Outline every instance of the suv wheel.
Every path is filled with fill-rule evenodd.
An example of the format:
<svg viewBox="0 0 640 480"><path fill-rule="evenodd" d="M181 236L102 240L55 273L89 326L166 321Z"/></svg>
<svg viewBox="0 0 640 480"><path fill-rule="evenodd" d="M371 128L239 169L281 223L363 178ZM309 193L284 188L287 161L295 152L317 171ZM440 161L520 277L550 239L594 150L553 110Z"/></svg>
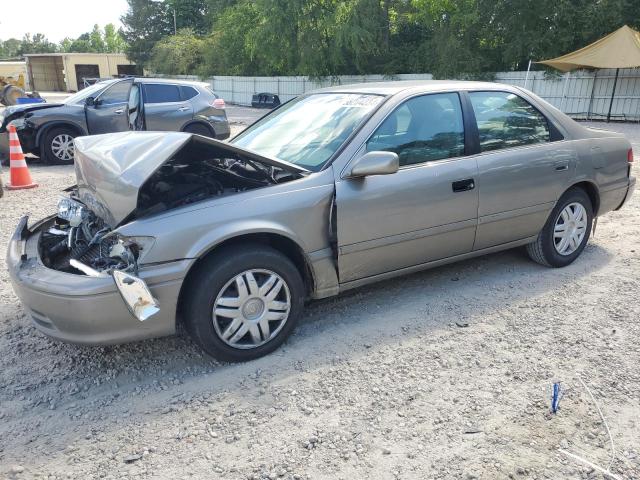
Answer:
<svg viewBox="0 0 640 480"><path fill-rule="evenodd" d="M187 133L191 133L213 138L214 136L211 128L201 123L193 123L188 125L183 129Z"/></svg>
<svg viewBox="0 0 640 480"><path fill-rule="evenodd" d="M297 268L286 256L274 249L260 244L243 244L238 246L223 249L205 260L196 270L188 285L184 306L186 326L194 340L209 354L223 361L246 361L266 355L280 346L293 330L303 309L304 292L303 281Z"/></svg>
<svg viewBox="0 0 640 480"><path fill-rule="evenodd" d="M51 164L66 164L73 163L74 159L74 151L73 140L78 134L69 128L62 127L52 129L45 134L41 147L41 158Z"/></svg>
<svg viewBox="0 0 640 480"><path fill-rule="evenodd" d="M551 267L563 267L572 263L581 253L585 247L590 235L593 219L593 213L591 201L585 191L579 188L572 188L563 195L555 206L537 240L527 246L527 251L532 260L543 265Z"/></svg>

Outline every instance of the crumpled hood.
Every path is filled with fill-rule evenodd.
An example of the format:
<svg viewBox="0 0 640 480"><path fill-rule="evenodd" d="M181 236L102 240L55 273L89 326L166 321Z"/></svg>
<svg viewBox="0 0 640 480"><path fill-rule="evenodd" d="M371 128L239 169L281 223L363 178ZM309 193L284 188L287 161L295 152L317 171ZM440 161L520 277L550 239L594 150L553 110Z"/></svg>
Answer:
<svg viewBox="0 0 640 480"><path fill-rule="evenodd" d="M198 142L205 148L209 146L217 151L223 150L236 155L241 155L253 161L281 168L286 171L299 174L308 173L305 169L283 161L262 156L254 152L212 139L182 132L126 132L120 133L80 137L75 139L75 167L79 199L109 226L115 228L133 212L137 206L140 188L153 173L193 139Z"/></svg>

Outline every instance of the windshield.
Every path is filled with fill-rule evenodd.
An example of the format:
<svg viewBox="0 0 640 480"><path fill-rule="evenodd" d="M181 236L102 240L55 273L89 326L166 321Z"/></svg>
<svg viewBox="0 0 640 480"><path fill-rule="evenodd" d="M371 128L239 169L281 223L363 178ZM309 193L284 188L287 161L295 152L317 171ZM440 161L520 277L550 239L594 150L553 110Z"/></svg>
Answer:
<svg viewBox="0 0 640 480"><path fill-rule="evenodd" d="M106 81L104 82L99 82L89 86L72 95L65 100L63 104L77 104L82 102L90 96L95 96L114 81Z"/></svg>
<svg viewBox="0 0 640 480"><path fill-rule="evenodd" d="M319 171L323 166L367 116L371 112L383 101L383 96L367 94L341 93L328 93L326 94L314 94L291 101L247 129L231 142L235 145L249 149L266 156L277 158L305 168L312 171Z"/></svg>

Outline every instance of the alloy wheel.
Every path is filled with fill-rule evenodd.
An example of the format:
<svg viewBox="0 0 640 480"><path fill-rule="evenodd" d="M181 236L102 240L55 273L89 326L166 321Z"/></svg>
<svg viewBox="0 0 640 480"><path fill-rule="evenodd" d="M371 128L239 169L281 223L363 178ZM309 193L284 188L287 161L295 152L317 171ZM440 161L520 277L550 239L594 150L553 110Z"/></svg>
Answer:
<svg viewBox="0 0 640 480"><path fill-rule="evenodd" d="M588 222L587 210L579 202L574 202L567 205L560 213L556 220L554 227L554 245L557 252L561 255L567 256L575 252L580 246L586 234Z"/></svg>
<svg viewBox="0 0 640 480"><path fill-rule="evenodd" d="M215 331L219 338L232 347L240 349L249 349L258 347L275 338L287 322L291 308L291 295L288 286L281 276L272 271L259 269L253 269L242 272L227 282L216 297L212 314Z"/></svg>
<svg viewBox="0 0 640 480"><path fill-rule="evenodd" d="M66 162L73 161L74 157L74 153L73 138L69 134L63 133L56 136L52 139L51 145L51 149L54 156L59 160L66 161Z"/></svg>

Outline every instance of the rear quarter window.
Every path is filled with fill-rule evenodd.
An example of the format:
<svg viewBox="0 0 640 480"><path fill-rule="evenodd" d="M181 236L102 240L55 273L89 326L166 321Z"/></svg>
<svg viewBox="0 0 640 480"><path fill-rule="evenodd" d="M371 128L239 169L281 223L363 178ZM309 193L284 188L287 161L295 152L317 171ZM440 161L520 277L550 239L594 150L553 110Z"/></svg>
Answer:
<svg viewBox="0 0 640 480"><path fill-rule="evenodd" d="M181 87L182 91L182 99L184 100L188 100L198 95L199 94L198 90L193 87L189 86L183 86Z"/></svg>

